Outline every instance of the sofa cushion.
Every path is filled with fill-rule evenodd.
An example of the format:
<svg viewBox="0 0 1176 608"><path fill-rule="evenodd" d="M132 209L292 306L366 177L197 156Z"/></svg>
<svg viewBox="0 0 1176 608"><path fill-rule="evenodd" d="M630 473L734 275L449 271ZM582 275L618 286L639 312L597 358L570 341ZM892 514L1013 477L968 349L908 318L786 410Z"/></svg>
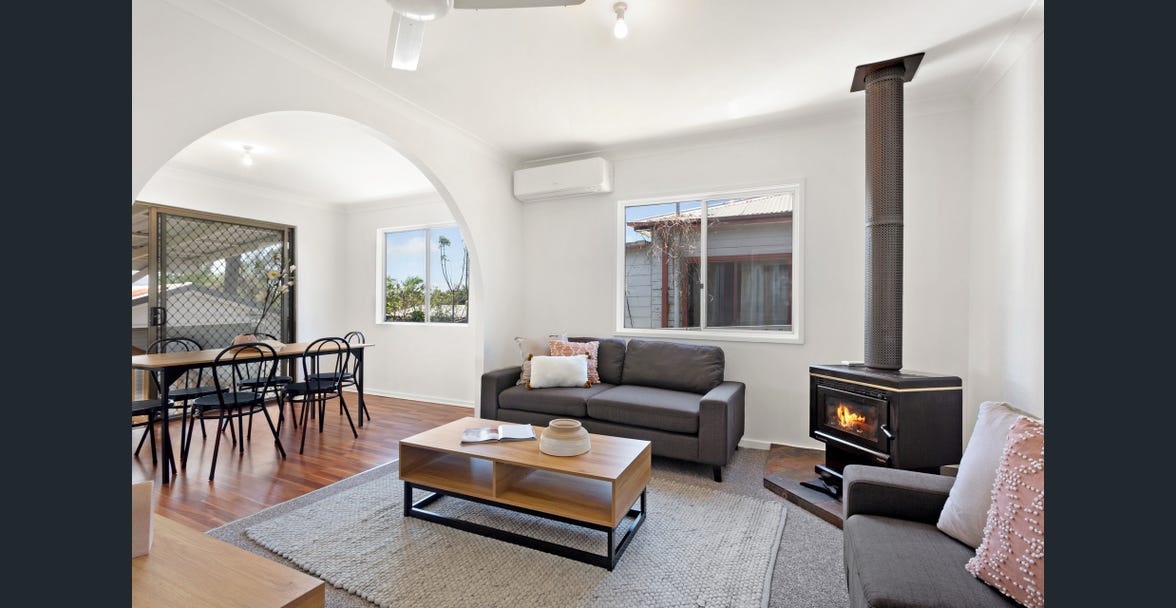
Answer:
<svg viewBox="0 0 1176 608"><path fill-rule="evenodd" d="M515 340L519 348L522 362L522 371L520 376L516 382L517 385L524 386L530 380L531 372L531 368L530 357L540 355L546 356L551 354L549 343L550 339L565 340L566 336L562 334L550 334L545 338L536 338L516 337Z"/></svg>
<svg viewBox="0 0 1176 608"><path fill-rule="evenodd" d="M536 389L560 387L588 387L592 385L588 381L588 362L587 355L582 354L571 356L535 356L531 358L532 368L532 375L526 385L527 389Z"/></svg>
<svg viewBox="0 0 1176 608"><path fill-rule="evenodd" d="M626 348L622 377L625 385L637 385L704 394L724 381L724 353L721 348L713 346L631 339Z"/></svg>
<svg viewBox="0 0 1176 608"><path fill-rule="evenodd" d="M585 354L587 362L587 383L596 384L601 382L598 371L598 354L599 342L574 343L566 341L550 340L551 356L565 357Z"/></svg>
<svg viewBox="0 0 1176 608"><path fill-rule="evenodd" d="M544 338L538 338L516 337L515 341L520 350L521 361L528 361L532 355L540 355L545 356L550 355L549 341L552 339L561 340L566 340L565 336L561 334L550 334Z"/></svg>
<svg viewBox="0 0 1176 608"><path fill-rule="evenodd" d="M698 417L701 398L696 394L665 389L641 386L622 385L590 397L587 401L588 416L596 419L672 432L694 434L698 433Z"/></svg>
<svg viewBox="0 0 1176 608"><path fill-rule="evenodd" d="M1044 471L1044 424L1027 417L1022 417L1013 426L1008 435L992 491L993 497L982 541L974 556L966 566L968 571L1022 605L1034 608L1044 608L1045 537L1044 508L1045 504Z"/></svg>
<svg viewBox="0 0 1176 608"><path fill-rule="evenodd" d="M615 387L611 384L599 383L587 388L554 388L530 389L520 386L513 386L499 393L498 402L500 408L536 412L560 416L583 417L587 415L586 400L590 397Z"/></svg>
<svg viewBox="0 0 1176 608"><path fill-rule="evenodd" d="M624 338L568 337L567 342L590 342L595 341L599 342L598 353L598 372L601 382L612 384L622 384L622 373L626 350Z"/></svg>
<svg viewBox="0 0 1176 608"><path fill-rule="evenodd" d="M976 607L993 606L1012 606L1012 602L967 572L963 567L974 554L971 548L940 532L934 525L880 516L858 514L844 521L845 560L851 605L855 606L928 608L962 606Z"/></svg>
<svg viewBox="0 0 1176 608"><path fill-rule="evenodd" d="M940 530L973 548L978 547L984 535L984 530L992 500L992 491L1001 455L1010 429L1020 417L1032 415L1005 402L987 401L980 405L977 420L966 448L961 458L954 485L939 517L937 525Z"/></svg>

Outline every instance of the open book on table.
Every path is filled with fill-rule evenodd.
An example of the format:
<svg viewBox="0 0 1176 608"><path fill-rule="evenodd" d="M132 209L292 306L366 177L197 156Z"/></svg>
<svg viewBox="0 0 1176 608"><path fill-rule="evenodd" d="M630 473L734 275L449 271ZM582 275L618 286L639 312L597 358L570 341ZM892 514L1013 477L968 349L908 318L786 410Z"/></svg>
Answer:
<svg viewBox="0 0 1176 608"><path fill-rule="evenodd" d="M461 443L476 443L532 440L537 439L533 427L529 424L505 424L495 427L481 427L465 429L461 436Z"/></svg>

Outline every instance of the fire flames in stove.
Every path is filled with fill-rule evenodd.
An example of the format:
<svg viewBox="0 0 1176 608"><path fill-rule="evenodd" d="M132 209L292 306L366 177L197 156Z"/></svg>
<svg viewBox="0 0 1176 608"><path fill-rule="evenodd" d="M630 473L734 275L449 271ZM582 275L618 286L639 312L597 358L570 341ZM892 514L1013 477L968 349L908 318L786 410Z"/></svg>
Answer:
<svg viewBox="0 0 1176 608"><path fill-rule="evenodd" d="M858 434L862 434L865 432L866 416L856 413L844 404L838 404L836 414L838 425L843 429L849 430Z"/></svg>

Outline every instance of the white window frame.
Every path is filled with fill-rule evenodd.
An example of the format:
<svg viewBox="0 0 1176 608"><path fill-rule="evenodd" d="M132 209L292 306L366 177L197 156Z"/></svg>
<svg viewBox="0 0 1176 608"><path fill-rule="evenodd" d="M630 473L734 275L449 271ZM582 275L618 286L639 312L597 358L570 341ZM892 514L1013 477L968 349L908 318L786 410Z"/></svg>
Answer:
<svg viewBox="0 0 1176 608"><path fill-rule="evenodd" d="M460 227L456 222L446 222L407 226L385 227L377 229L376 248L376 315L375 324L386 325L456 327L466 327L470 325L471 309L467 301L466 322L431 321L431 253L429 249L431 230ZM385 319L386 244L386 235L391 233L412 232L425 230L426 253L425 284L425 308L426 318L424 322L402 321L389 321ZM466 285L470 292L470 297L472 300L472 285ZM466 234L462 231L463 246L466 240Z"/></svg>
<svg viewBox="0 0 1176 608"><path fill-rule="evenodd" d="M685 192L669 195L635 199L619 200L617 205L616 238L614 248L616 255L615 334L619 336L665 338L692 340L756 342L803 344L804 313L803 308L804 276L804 179L797 178L762 187L724 189L702 192ZM792 281L791 306L793 322L791 331L730 328L689 329L685 328L629 328L624 326L625 284L625 239L626 211L628 207L665 203L758 196L793 192L794 202L792 221ZM702 280L700 295L700 322L705 323L706 316L707 272L701 272ZM700 242L700 268L707 269L707 230L702 230ZM706 227L707 211L704 203L701 218L702 226Z"/></svg>

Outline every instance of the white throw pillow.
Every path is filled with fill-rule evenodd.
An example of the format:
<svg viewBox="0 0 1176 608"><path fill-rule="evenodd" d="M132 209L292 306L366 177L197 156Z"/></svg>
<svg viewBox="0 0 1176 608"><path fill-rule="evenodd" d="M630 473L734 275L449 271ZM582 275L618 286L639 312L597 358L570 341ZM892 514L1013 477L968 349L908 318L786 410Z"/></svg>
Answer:
<svg viewBox="0 0 1176 608"><path fill-rule="evenodd" d="M531 377L527 387L533 389L555 387L584 387L588 381L588 363L586 354L573 356L532 356L531 361Z"/></svg>
<svg viewBox="0 0 1176 608"><path fill-rule="evenodd" d="M549 340L554 339L562 341L566 341L567 337L566 334L550 334L544 338L536 338L516 337L515 341L519 348L522 359L520 378L516 381L516 385L523 386L527 384L530 379L531 369L530 358L533 356L546 356L550 355Z"/></svg>
<svg viewBox="0 0 1176 608"><path fill-rule="evenodd" d="M978 548L983 538L988 512L992 502L992 491L1001 457L1009 431L1020 416L1036 417L1007 403L987 401L981 404L973 432L959 464L956 480L938 520L937 527L946 534L973 548Z"/></svg>

